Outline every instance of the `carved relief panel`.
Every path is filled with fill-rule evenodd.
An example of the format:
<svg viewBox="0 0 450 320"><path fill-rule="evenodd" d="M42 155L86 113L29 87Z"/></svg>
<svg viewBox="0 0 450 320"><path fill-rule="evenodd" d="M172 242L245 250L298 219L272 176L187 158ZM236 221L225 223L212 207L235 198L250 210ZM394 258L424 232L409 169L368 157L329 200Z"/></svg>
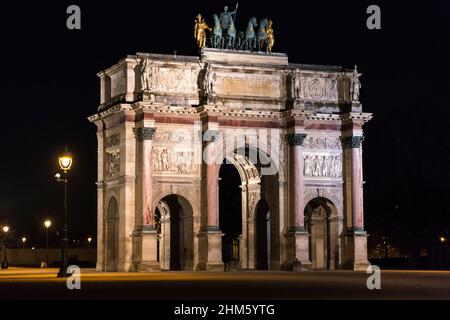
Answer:
<svg viewBox="0 0 450 320"><path fill-rule="evenodd" d="M105 163L105 172L106 178L114 178L120 175L120 151L119 147L120 141L120 133L115 133L105 137L105 142L104 146L105 148L105 155L104 159Z"/></svg>
<svg viewBox="0 0 450 320"><path fill-rule="evenodd" d="M193 135L185 130L168 130L160 129L156 131L153 139L152 156L152 167L154 173L172 173L187 174L198 173L199 168L196 159L196 154L193 141Z"/></svg>
<svg viewBox="0 0 450 320"><path fill-rule="evenodd" d="M352 95L354 96L353 100L360 98L359 97L359 90L352 90L353 87L359 89L360 85L353 80L354 77L343 73L317 74L306 74L297 69L291 73L291 97L294 99L300 99L305 101L331 103L348 103L352 101ZM358 92L354 95L353 91Z"/></svg>
<svg viewBox="0 0 450 320"><path fill-rule="evenodd" d="M199 68L194 68L178 66L175 65L172 67L165 66L163 67L158 63L147 58L138 58L138 67L140 72L141 84L141 90L146 91L170 93L193 94L198 94L198 88L197 81L199 72Z"/></svg>
<svg viewBox="0 0 450 320"><path fill-rule="evenodd" d="M109 151L105 152L106 166L105 170L107 179L108 178L112 178L116 177L120 175L120 151L118 150L112 150L114 151Z"/></svg>
<svg viewBox="0 0 450 320"><path fill-rule="evenodd" d="M303 164L304 164L303 173L305 177L320 178L338 178L342 177L342 161L341 142L339 137L317 137L308 135L304 141Z"/></svg>

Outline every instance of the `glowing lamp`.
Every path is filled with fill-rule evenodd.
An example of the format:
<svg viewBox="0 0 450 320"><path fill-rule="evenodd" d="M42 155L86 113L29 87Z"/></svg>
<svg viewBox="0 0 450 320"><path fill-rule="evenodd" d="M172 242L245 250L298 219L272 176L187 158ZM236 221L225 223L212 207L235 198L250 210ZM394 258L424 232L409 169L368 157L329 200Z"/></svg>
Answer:
<svg viewBox="0 0 450 320"><path fill-rule="evenodd" d="M63 154L59 156L59 164L61 169L65 172L69 171L73 162L71 153L68 150L66 146L64 153Z"/></svg>
<svg viewBox="0 0 450 320"><path fill-rule="evenodd" d="M44 226L48 229L51 225L51 221L50 220L46 220L44 223Z"/></svg>

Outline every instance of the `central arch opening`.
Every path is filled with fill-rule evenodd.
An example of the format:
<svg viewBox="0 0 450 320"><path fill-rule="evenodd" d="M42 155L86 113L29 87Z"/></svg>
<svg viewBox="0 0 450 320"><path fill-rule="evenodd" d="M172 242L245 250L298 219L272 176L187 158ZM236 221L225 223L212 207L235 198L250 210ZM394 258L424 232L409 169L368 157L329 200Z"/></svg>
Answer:
<svg viewBox="0 0 450 320"><path fill-rule="evenodd" d="M242 201L241 178L238 171L235 166L224 161L220 167L219 178L219 227L223 234L222 243L222 260L226 266L230 266L230 264L237 264L239 260L239 243L242 232Z"/></svg>

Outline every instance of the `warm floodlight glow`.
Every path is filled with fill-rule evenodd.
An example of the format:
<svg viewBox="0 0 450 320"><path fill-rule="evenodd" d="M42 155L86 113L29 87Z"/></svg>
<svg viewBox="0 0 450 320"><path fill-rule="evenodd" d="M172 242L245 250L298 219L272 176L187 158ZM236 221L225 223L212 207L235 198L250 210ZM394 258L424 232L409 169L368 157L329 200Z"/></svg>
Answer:
<svg viewBox="0 0 450 320"><path fill-rule="evenodd" d="M69 170L70 170L72 163L72 157L66 146L66 148L64 152L60 157L59 155L59 164L61 169L65 172L66 172Z"/></svg>
<svg viewBox="0 0 450 320"><path fill-rule="evenodd" d="M91 244L92 239L90 236L88 239L89 244L90 242Z"/></svg>
<svg viewBox="0 0 450 320"><path fill-rule="evenodd" d="M23 243L25 243L27 239L26 237L22 237L21 239Z"/></svg>
<svg viewBox="0 0 450 320"><path fill-rule="evenodd" d="M444 237L440 237L440 242L442 242L442 243L446 241L446 238Z"/></svg>
<svg viewBox="0 0 450 320"><path fill-rule="evenodd" d="M51 221L50 220L46 220L44 223L44 226L48 229L51 225Z"/></svg>
<svg viewBox="0 0 450 320"><path fill-rule="evenodd" d="M4 233L8 233L9 231L9 226L3 226L2 229Z"/></svg>

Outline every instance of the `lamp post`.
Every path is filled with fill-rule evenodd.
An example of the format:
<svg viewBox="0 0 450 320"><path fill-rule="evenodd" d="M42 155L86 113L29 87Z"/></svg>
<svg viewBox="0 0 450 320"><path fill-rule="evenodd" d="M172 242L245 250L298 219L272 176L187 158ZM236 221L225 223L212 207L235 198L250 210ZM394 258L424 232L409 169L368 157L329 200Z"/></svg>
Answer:
<svg viewBox="0 0 450 320"><path fill-rule="evenodd" d="M64 174L64 178L61 178L61 176L58 172L55 177L58 182L64 182L64 222L63 237L61 247L61 265L60 269L58 273L58 277L67 277L70 275L67 273L68 261L68 257L67 253L68 243L67 218L67 185L68 183L67 174L71 167L72 163L72 157L66 146L64 153L59 156L59 165Z"/></svg>
<svg viewBox="0 0 450 320"><path fill-rule="evenodd" d="M9 226L6 225L2 227L2 231L4 232L3 244L4 250L4 259L1 264L1 269L8 269L7 253L6 251L7 249L6 244L6 240L9 230Z"/></svg>
<svg viewBox="0 0 450 320"><path fill-rule="evenodd" d="M44 225L46 229L46 254L45 267L48 267L48 259L49 255L48 248L48 231L51 225L51 221L50 220L46 220L44 223Z"/></svg>

